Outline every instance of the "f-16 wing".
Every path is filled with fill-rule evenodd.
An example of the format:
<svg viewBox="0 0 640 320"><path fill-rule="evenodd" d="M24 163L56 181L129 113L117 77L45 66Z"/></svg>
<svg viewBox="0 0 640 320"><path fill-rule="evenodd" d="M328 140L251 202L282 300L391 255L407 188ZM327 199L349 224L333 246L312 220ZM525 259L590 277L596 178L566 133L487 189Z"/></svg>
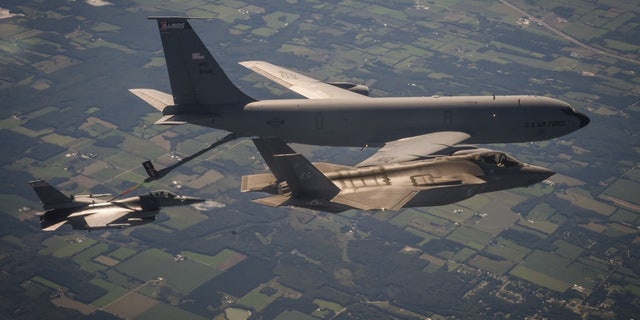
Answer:
<svg viewBox="0 0 640 320"><path fill-rule="evenodd" d="M275 65L262 61L245 61L239 63L243 66L307 98L312 99L320 99L341 98L358 99L367 98L367 96L340 87L333 84L323 82Z"/></svg>
<svg viewBox="0 0 640 320"><path fill-rule="evenodd" d="M87 211L72 214L67 218L68 222L76 229L97 228L105 228L130 214L133 210L125 208L115 207L110 208L104 208L96 211L86 212Z"/></svg>
<svg viewBox="0 0 640 320"><path fill-rule="evenodd" d="M357 167L360 167L410 161L424 158L437 152L448 148L460 143L470 138L469 134L463 132L451 131L443 131L399 139L394 141L388 142L374 154L370 157L358 164Z"/></svg>
<svg viewBox="0 0 640 320"><path fill-rule="evenodd" d="M56 230L69 221L67 220L63 220L49 225L42 225L42 230L45 231L54 231Z"/></svg>

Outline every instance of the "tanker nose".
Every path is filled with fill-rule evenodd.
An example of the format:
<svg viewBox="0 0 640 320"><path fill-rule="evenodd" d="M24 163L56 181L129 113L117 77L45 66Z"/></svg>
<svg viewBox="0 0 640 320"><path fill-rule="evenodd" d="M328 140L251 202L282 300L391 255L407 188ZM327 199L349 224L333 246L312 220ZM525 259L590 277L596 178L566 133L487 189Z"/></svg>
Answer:
<svg viewBox="0 0 640 320"><path fill-rule="evenodd" d="M590 123L590 119L585 115L581 113L577 112L575 112L576 118L577 116L580 121L580 128L582 128L586 126Z"/></svg>

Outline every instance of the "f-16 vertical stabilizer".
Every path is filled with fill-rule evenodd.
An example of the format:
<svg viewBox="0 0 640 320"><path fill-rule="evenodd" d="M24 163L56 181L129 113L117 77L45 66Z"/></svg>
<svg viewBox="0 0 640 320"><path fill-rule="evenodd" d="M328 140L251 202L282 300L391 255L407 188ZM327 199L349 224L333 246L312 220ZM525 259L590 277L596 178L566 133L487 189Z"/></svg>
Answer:
<svg viewBox="0 0 640 320"><path fill-rule="evenodd" d="M158 172L155 168L153 164L150 160L149 160L142 163L143 167L150 178L155 178L159 176Z"/></svg>
<svg viewBox="0 0 640 320"><path fill-rule="evenodd" d="M31 186L43 204L43 209L47 210L65 206L73 202L72 198L65 195L45 181L41 180L29 181Z"/></svg>

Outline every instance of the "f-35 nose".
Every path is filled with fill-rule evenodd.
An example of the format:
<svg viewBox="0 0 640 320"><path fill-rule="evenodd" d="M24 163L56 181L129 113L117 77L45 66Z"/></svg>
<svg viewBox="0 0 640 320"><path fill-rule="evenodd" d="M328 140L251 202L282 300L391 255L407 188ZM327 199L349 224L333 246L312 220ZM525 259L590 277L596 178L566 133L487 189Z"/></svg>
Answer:
<svg viewBox="0 0 640 320"><path fill-rule="evenodd" d="M580 120L580 128L582 128L586 126L590 123L590 119L585 115L581 113L577 112L575 112L576 117Z"/></svg>
<svg viewBox="0 0 640 320"><path fill-rule="evenodd" d="M527 165L523 170L525 172L530 184L534 184L545 180L557 173L553 171L545 168L531 165Z"/></svg>

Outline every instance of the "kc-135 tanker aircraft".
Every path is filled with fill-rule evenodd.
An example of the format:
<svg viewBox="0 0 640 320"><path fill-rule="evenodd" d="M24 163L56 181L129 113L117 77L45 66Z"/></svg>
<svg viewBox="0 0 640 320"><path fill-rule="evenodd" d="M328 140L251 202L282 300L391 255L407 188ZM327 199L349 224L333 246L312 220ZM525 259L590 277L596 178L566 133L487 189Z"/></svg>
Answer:
<svg viewBox="0 0 640 320"><path fill-rule="evenodd" d="M547 97L522 95L494 96L370 97L366 86L341 82L323 82L263 61L245 61L240 64L307 98L300 99L257 100L240 91L230 80L194 31L186 17L149 17L157 22L166 60L172 95L152 89L131 89L130 91L162 112L162 116L155 124L172 125L189 123L229 131L230 135L253 137L278 137L287 142L329 146L382 147L375 153L357 166L362 167L422 159L459 144L523 142L544 140L563 136L586 126L590 121L588 117L578 112L565 102Z"/></svg>

